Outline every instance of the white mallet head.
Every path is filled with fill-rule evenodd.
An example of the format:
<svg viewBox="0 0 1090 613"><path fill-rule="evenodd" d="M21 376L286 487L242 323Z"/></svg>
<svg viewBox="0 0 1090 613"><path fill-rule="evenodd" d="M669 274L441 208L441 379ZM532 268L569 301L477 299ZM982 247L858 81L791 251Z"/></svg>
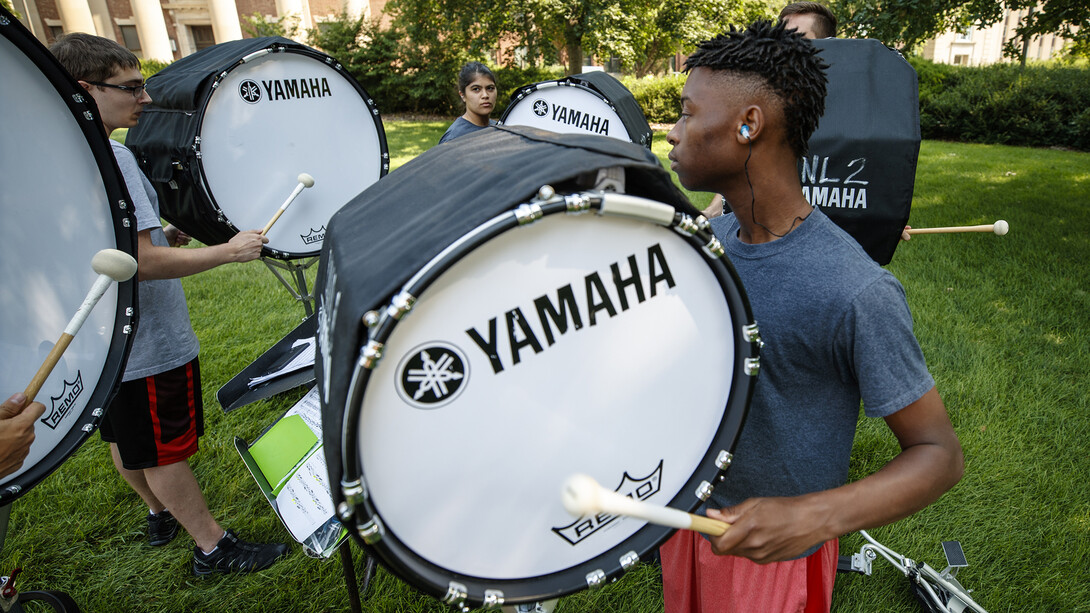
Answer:
<svg viewBox="0 0 1090 613"><path fill-rule="evenodd" d="M1009 230L1009 224L1004 220L997 220L993 225L993 231L995 235L1002 236L1006 234Z"/></svg>
<svg viewBox="0 0 1090 613"><path fill-rule="evenodd" d="M572 515L578 517L596 513L601 510L599 498L600 485L590 476L583 474L576 474L567 479L562 490L562 502L566 510Z"/></svg>
<svg viewBox="0 0 1090 613"><path fill-rule="evenodd" d="M297 176L297 181L302 184L307 188L309 188L313 186L315 182L313 177L306 173L302 173Z"/></svg>
<svg viewBox="0 0 1090 613"><path fill-rule="evenodd" d="M119 283L129 280L137 271L137 261L128 253L115 249L104 249L94 255L91 262L92 269L98 274L107 276Z"/></svg>

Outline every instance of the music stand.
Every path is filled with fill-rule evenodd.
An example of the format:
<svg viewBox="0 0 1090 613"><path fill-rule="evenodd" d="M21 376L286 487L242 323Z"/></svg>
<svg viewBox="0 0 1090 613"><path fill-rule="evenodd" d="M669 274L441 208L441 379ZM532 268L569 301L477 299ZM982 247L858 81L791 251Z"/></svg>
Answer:
<svg viewBox="0 0 1090 613"><path fill-rule="evenodd" d="M217 399L226 413L256 401L266 399L286 391L309 384L315 380L313 365L280 375L254 387L249 386L251 379L275 373L305 349L301 346L292 347L299 341L313 339L316 331L316 317L311 315L263 354L220 388L217 392Z"/></svg>

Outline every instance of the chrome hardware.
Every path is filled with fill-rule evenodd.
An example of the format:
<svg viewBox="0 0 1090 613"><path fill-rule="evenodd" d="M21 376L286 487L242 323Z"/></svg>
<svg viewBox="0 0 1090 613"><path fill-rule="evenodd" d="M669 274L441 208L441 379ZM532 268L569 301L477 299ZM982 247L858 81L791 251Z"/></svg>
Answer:
<svg viewBox="0 0 1090 613"><path fill-rule="evenodd" d="M568 213L576 214L588 212L591 209L592 199L583 194L572 194L564 196L564 199Z"/></svg>
<svg viewBox="0 0 1090 613"><path fill-rule="evenodd" d="M380 314L376 311L372 310L365 313L362 318L362 321L366 327L371 328L375 327L379 323L380 319Z"/></svg>
<svg viewBox="0 0 1090 613"><path fill-rule="evenodd" d="M555 190L552 186L548 185L544 185L537 191L536 199L540 201L546 201L552 199L555 195Z"/></svg>
<svg viewBox="0 0 1090 613"><path fill-rule="evenodd" d="M759 372L760 368L760 358L746 358L744 361L744 371L746 375L753 376L757 376Z"/></svg>
<svg viewBox="0 0 1090 613"><path fill-rule="evenodd" d="M462 584L451 581L448 585L448 589L446 594L442 599L443 602L449 605L457 607L461 607L468 596L468 589Z"/></svg>
<svg viewBox="0 0 1090 613"><path fill-rule="evenodd" d="M707 244L703 246L702 250L710 257L717 258L722 258L725 254L725 250L718 238L712 237Z"/></svg>
<svg viewBox="0 0 1090 613"><path fill-rule="evenodd" d="M482 607L486 609L503 606L504 600L504 593L499 590L484 590L484 597Z"/></svg>
<svg viewBox="0 0 1090 613"><path fill-rule="evenodd" d="M601 587L605 584L606 576L602 570L598 569L591 572L586 575L586 582L589 589L596 589Z"/></svg>
<svg viewBox="0 0 1090 613"><path fill-rule="evenodd" d="M639 561L639 556L634 551L630 551L621 556L620 563L623 569L627 571L634 567Z"/></svg>
<svg viewBox="0 0 1090 613"><path fill-rule="evenodd" d="M371 545L378 543L384 536L384 526L379 518L375 517L370 521L358 527L359 535L366 544Z"/></svg>
<svg viewBox="0 0 1090 613"><path fill-rule="evenodd" d="M696 492L696 496L703 501L707 501L711 495L713 491L714 487L710 483L706 481L702 481Z"/></svg>
<svg viewBox="0 0 1090 613"><path fill-rule="evenodd" d="M338 504L337 511L338 516L342 522L348 522L352 517L354 513L352 507L347 503L342 501Z"/></svg>
<svg viewBox="0 0 1090 613"><path fill-rule="evenodd" d="M96 417L101 417L104 413L103 409L101 408L95 408L92 412L92 416L98 418Z"/></svg>
<svg viewBox="0 0 1090 613"><path fill-rule="evenodd" d="M124 326L123 327L122 333L127 335L132 333L132 326L130 325L126 325Z"/></svg>
<svg viewBox="0 0 1090 613"><path fill-rule="evenodd" d="M540 206L536 204L521 204L516 209L514 213L519 226L527 225L536 221L542 218L543 214Z"/></svg>
<svg viewBox="0 0 1090 613"><path fill-rule="evenodd" d="M360 365L364 368L369 370L374 368L383 355L384 344L370 339L361 352Z"/></svg>
<svg viewBox="0 0 1090 613"><path fill-rule="evenodd" d="M731 464L733 459L733 455L729 452L721 450L719 453L715 462L716 466L721 470L726 470Z"/></svg>
<svg viewBox="0 0 1090 613"><path fill-rule="evenodd" d="M763 348L764 344L759 332L758 324L754 323L743 327L742 330L744 337L750 342L756 344L758 348Z"/></svg>
<svg viewBox="0 0 1090 613"><path fill-rule="evenodd" d="M394 318L395 320L399 320L415 306L416 298L407 292L403 291L394 297L387 309L387 314Z"/></svg>
<svg viewBox="0 0 1090 613"><path fill-rule="evenodd" d="M700 229L697 223L692 218L687 215L682 215L674 228L678 233L687 236L691 236Z"/></svg>

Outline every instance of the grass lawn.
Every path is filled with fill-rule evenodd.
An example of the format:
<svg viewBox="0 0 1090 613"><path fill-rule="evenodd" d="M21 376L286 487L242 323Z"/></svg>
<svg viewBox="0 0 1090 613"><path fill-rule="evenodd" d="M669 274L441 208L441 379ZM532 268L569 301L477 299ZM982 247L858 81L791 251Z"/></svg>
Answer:
<svg viewBox="0 0 1090 613"><path fill-rule="evenodd" d="M1090 317L1086 262L1090 255L1090 154L1037 149L925 142L921 150L911 222L916 227L982 224L1005 218L1012 228L1006 237L981 234L923 235L900 245L889 268L905 286L920 341L965 450L966 472L962 482L930 508L870 534L897 551L941 569L946 565L938 542L960 539L970 564L958 577L989 612L1090 612L1090 460L1086 451L1090 422ZM20 590L60 589L73 597L84 611L348 611L348 600L338 560L312 560L296 545L288 558L259 575L198 580L190 574L192 541L184 534L164 548L148 548L143 534L145 509L112 468L107 447L95 436L51 476L14 504L0 570L22 567ZM217 518L249 540L291 540L246 471L232 444L235 435L251 440L304 393L301 389L224 414L215 399L216 390L297 324L304 313L260 262L222 267L184 280L192 321L200 339L207 427L201 450L192 463ZM872 577L839 575L834 593L834 611L919 611L903 577L880 559ZM658 568L644 564L610 587L561 599L560 611L643 612L662 611ZM380 568L363 609L375 612L448 611ZM898 452L896 442L879 420L862 420L856 439L850 474L856 479L875 471ZM391 121L385 126L394 169L436 143L448 123ZM841 554L857 552L862 539L851 534L841 540ZM659 131L653 151L664 160L669 147ZM364 555L353 545L357 571L362 573ZM693 202L703 208L710 195L692 194Z"/></svg>

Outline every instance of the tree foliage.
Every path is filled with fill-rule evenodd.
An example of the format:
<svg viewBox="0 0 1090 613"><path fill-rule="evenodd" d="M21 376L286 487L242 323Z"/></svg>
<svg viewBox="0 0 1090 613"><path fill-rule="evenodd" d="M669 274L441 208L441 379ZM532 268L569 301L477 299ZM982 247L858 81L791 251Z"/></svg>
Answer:
<svg viewBox="0 0 1090 613"><path fill-rule="evenodd" d="M253 37L278 36L288 38L294 38L299 31L300 18L296 15L286 15L271 20L257 12L242 17L241 25L244 32Z"/></svg>
<svg viewBox="0 0 1090 613"><path fill-rule="evenodd" d="M840 21L841 36L873 38L906 52L913 51L919 44L944 32L952 30L963 30L971 26L985 27L997 23L1005 17L1006 11L1029 10L1029 15L1016 27L1016 37L1008 43L1005 52L1009 57L1019 57L1025 39L1046 34L1055 34L1073 41L1075 52L1090 50L1090 3L1081 0L830 0L829 5Z"/></svg>

